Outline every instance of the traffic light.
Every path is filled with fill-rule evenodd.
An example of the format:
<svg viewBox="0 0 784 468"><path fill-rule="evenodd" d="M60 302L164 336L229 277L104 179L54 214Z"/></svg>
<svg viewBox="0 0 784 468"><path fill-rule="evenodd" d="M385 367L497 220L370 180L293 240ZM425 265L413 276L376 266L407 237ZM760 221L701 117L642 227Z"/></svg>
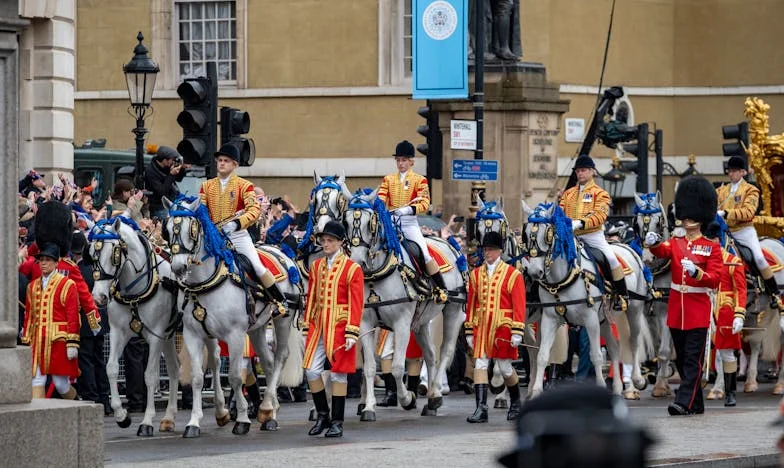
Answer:
<svg viewBox="0 0 784 468"><path fill-rule="evenodd" d="M637 130L637 137L636 142L622 145L624 151L635 155L637 159L635 171L637 175L636 191L642 193L648 193L648 150L649 137L648 133L649 127L648 123L642 123L636 126Z"/></svg>
<svg viewBox="0 0 784 468"><path fill-rule="evenodd" d="M417 132L426 138L426 143L417 145L417 151L426 156L426 177L429 179L442 179L443 175L443 165L442 136L438 126L438 114L433 110L428 100L427 105L419 108L417 114L426 119L426 123L417 127Z"/></svg>
<svg viewBox="0 0 784 468"><path fill-rule="evenodd" d="M724 156L727 157L738 156L746 158L746 149L749 145L749 129L748 122L744 121L734 125L722 126L722 132L724 140L736 140L733 142L727 143L723 143L722 147Z"/></svg>
<svg viewBox="0 0 784 468"><path fill-rule="evenodd" d="M183 130L183 139L177 146L177 150L183 157L185 163L201 166L207 166L211 164L216 149L217 133L217 79L208 77L189 78L178 86L177 92L183 102L183 111L178 114L177 121ZM208 75L211 70L208 65Z"/></svg>
<svg viewBox="0 0 784 468"><path fill-rule="evenodd" d="M240 166L251 166L255 160L255 145L253 139L248 139L242 136L249 132L250 126L250 118L249 113L234 108L226 107L221 107L220 114L221 140L221 146L227 144L231 144L238 148L240 155Z"/></svg>

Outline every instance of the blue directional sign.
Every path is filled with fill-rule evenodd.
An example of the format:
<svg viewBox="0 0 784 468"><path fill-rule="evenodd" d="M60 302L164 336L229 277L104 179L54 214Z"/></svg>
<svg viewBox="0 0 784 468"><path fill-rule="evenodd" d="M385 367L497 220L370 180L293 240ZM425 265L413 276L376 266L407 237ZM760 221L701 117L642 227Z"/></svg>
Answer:
<svg viewBox="0 0 784 468"><path fill-rule="evenodd" d="M494 160L452 160L452 180L488 181L498 181L498 161Z"/></svg>

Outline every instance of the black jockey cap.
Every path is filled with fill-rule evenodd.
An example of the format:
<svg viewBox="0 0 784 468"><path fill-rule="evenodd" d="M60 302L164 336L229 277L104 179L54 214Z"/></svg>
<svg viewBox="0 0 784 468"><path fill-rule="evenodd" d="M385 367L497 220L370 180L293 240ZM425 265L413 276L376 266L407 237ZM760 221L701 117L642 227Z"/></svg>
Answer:
<svg viewBox="0 0 784 468"><path fill-rule="evenodd" d="M574 165L574 169L587 168L595 169L595 164L593 160L589 155L584 154L579 156L576 160Z"/></svg>
<svg viewBox="0 0 784 468"><path fill-rule="evenodd" d="M729 160L727 164L727 169L729 170L734 169L738 169L747 170L747 166L745 158L738 156L732 156Z"/></svg>
<svg viewBox="0 0 784 468"><path fill-rule="evenodd" d="M56 244L52 243L48 243L43 246L35 256L36 259L40 259L42 257L46 257L56 260L54 261L59 261L60 255L60 248Z"/></svg>
<svg viewBox="0 0 784 468"><path fill-rule="evenodd" d="M495 248L503 251L503 240L502 236L498 233L494 231L489 231L484 234L481 245L482 248Z"/></svg>
<svg viewBox="0 0 784 468"><path fill-rule="evenodd" d="M224 156L228 157L237 162L241 161L240 160L240 153L238 148L232 144L228 143L221 146L219 150L215 153L215 157Z"/></svg>
<svg viewBox="0 0 784 468"><path fill-rule="evenodd" d="M333 220L328 222L325 226L323 230L318 235L318 237L325 236L330 236L342 241L345 239L345 229L342 223Z"/></svg>
<svg viewBox="0 0 784 468"><path fill-rule="evenodd" d="M403 156L401 157L415 158L415 150L413 144L406 140L404 140L397 144L395 150L394 157Z"/></svg>

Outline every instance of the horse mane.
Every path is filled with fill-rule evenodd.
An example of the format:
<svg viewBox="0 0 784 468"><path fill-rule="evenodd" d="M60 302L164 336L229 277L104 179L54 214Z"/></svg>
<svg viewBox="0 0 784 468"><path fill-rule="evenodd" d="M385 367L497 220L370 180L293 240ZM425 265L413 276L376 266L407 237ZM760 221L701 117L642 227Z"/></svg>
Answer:
<svg viewBox="0 0 784 468"><path fill-rule="evenodd" d="M553 257L556 258L563 256L569 265L573 265L577 258L577 254L571 222L560 206L553 203L539 203L527 220L530 223L540 223L552 225L554 229L553 250ZM552 215L548 218L544 213L552 208Z"/></svg>
<svg viewBox="0 0 784 468"><path fill-rule="evenodd" d="M315 203L313 203L313 198L318 191L324 188L331 188L340 191L341 189L340 185L336 182L335 176L324 176L320 182L311 190L309 198L310 201L308 218L304 235L297 247L299 251L305 252L309 251L312 245L311 238L313 231L313 221L315 213Z"/></svg>
<svg viewBox="0 0 784 468"><path fill-rule="evenodd" d="M206 206L200 203L197 209L193 211L182 206L183 202L190 204L199 199L195 196L180 195L175 200L169 213L170 216L191 217L195 218L201 223L204 233L204 247L207 255L223 261L232 273L235 260L233 254L230 249L226 248L226 237L215 225L212 221Z"/></svg>
<svg viewBox="0 0 784 468"><path fill-rule="evenodd" d="M119 234L108 230L108 227L111 227L115 221L119 220L124 224L130 227L135 231L139 231L140 229L136 222L133 219L120 215L106 219L97 221L88 234L88 241L105 240L115 240L120 239Z"/></svg>
<svg viewBox="0 0 784 468"><path fill-rule="evenodd" d="M385 240L384 245L387 251L394 253L399 260L402 259L402 248L396 227L386 206L382 200L376 197L371 205L365 197L373 193L373 188L359 188L355 193L348 205L349 209L371 209L377 214L379 223L381 226L381 231L384 235Z"/></svg>

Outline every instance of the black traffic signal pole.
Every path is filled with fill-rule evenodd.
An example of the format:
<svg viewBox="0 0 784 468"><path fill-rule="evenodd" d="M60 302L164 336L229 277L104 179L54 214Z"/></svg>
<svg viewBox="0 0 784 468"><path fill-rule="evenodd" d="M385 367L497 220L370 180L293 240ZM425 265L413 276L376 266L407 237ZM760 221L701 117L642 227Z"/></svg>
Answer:
<svg viewBox="0 0 784 468"><path fill-rule="evenodd" d="M664 168L663 163L663 130L659 129L656 129L655 134L655 139L654 148L656 160L656 188L657 192L661 192L663 189L663 172Z"/></svg>
<svg viewBox="0 0 784 468"><path fill-rule="evenodd" d="M485 21L484 12L486 0L475 0L475 42L474 46L475 52L475 80L473 101L474 117L476 124L476 148L474 155L474 160L483 160L483 134L484 112L484 53L486 44L485 35ZM470 215L467 219L466 228L469 241L473 241L476 221L476 215L478 211L478 200L484 200L486 186L485 182L472 181L470 210Z"/></svg>
<svg viewBox="0 0 784 468"><path fill-rule="evenodd" d="M638 125L637 157L638 161L636 191L640 193L648 193L648 177L649 173L648 168L649 134L648 136L649 127L648 123L642 123Z"/></svg>
<svg viewBox="0 0 784 468"><path fill-rule="evenodd" d="M210 117L209 122L212 127L210 130L211 148L208 147L208 155L209 163L205 169L205 174L208 179L217 176L217 163L214 154L217 150L216 146L217 142L217 106L218 94L217 90L218 86L217 67L216 62L206 62L207 72L207 78L209 79L211 92L209 93L210 97Z"/></svg>

